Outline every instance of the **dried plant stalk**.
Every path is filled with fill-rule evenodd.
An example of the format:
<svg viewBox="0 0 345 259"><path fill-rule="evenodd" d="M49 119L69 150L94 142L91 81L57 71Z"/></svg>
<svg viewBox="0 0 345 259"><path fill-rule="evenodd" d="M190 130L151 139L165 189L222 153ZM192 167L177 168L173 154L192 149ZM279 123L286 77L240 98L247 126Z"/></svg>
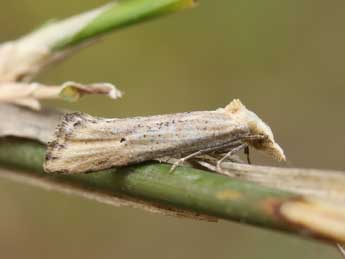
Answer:
<svg viewBox="0 0 345 259"><path fill-rule="evenodd" d="M50 99L55 99L59 98L70 101L76 101L84 95L89 94L100 94L105 95L113 99L116 99L122 97L122 93L113 85L108 83L98 83L86 85L74 82L67 82L59 86L48 86L37 83L28 83L8 82L6 83L0 83L0 102L7 103L11 103L37 110L41 108L39 100Z"/></svg>
<svg viewBox="0 0 345 259"><path fill-rule="evenodd" d="M63 184L64 190L71 193L76 193L89 198L99 199L107 203L118 198L139 204L135 207L147 207L161 208L168 215L181 215L194 218L212 220L217 218L233 220L273 229L286 231L307 237L339 243L345 242L344 224L345 220L345 213L339 200L334 199L335 195L327 196L326 191L320 200L317 196L294 191L286 192L277 185L272 188L207 172L185 167L178 167L174 173L168 173L171 166L157 163L114 169L87 174L69 175L48 175L43 172L43 164L46 147L31 139L3 138L0 141L0 164L4 167L17 169L15 171L0 173L0 177L19 179L24 182L35 182L35 185L48 184L51 189L61 190L56 184ZM15 128L28 126L33 124L38 131L38 135L33 131L18 133L26 138L39 139L44 142L52 136L54 125L58 124L61 113L52 111L47 115L45 110L39 112L31 111L23 113L23 109L9 105L0 105L0 118L5 116L2 111L6 111L6 116L14 116L22 114L21 121L16 124ZM299 189L312 188L310 184L311 180L307 179L308 170L300 169L291 170L293 177L292 185L299 183ZM329 174L328 188L332 188L332 172L324 172L325 180ZM340 177L333 179L335 186L345 179ZM0 123L0 134L8 127ZM268 175L270 170L278 171L282 169L266 167ZM284 183L289 186L289 180L287 175ZM258 171L264 172L264 168L258 167ZM118 205L127 203L114 202ZM252 166L254 174L256 166ZM55 123L50 119L55 117Z"/></svg>

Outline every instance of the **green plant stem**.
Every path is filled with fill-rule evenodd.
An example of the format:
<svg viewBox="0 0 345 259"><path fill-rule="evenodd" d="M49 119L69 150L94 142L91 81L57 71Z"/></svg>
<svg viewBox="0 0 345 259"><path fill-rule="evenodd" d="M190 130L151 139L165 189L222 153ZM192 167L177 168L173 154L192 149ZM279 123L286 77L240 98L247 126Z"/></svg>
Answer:
<svg viewBox="0 0 345 259"><path fill-rule="evenodd" d="M108 196L121 197L130 197L140 201L150 202L164 207L190 211L223 219L239 221L253 225L300 234L306 232L303 227L292 225L277 213L282 204L302 198L294 194L259 186L254 184L236 180L216 174L190 168L179 168L173 173L169 173L170 165L154 163L116 169L106 170L88 174L68 175L50 175L43 172L42 165L44 158L45 146L35 141L13 138L2 138L0 142L0 163L2 167L16 169L12 174L25 174L43 181L59 182L68 184L69 188L81 188L88 192L98 192Z"/></svg>

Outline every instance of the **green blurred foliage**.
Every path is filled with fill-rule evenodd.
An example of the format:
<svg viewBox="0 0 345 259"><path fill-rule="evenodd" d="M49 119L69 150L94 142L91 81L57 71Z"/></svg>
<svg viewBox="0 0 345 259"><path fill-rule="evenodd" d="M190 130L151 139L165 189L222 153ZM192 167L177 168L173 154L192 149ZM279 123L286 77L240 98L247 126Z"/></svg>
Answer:
<svg viewBox="0 0 345 259"><path fill-rule="evenodd" d="M343 112L345 107L343 100L345 79L344 52L345 39L343 31L345 1L281 1L265 0L256 2L244 0L224 1L207 1L203 0L198 8L165 18L138 25L105 37L97 44L77 54L62 64L47 70L36 80L48 83L59 83L70 80L85 82L109 81L115 84L126 93L125 98L115 102L102 97L87 97L78 103L48 102L49 106L58 106L106 117L145 115L217 108L225 105L234 98L239 98L271 125L278 141L283 145L289 160L288 166L345 169L344 162L345 145ZM228 222L210 223L164 217L126 208L115 208L70 196L45 191L0 180L0 200L2 207L0 226L0 258L167 258L342 258L333 247L290 236ZM108 1L85 0L65 1L13 0L3 2L0 9L1 41L14 39L36 27L48 19L66 17L98 6ZM259 154L254 154L253 162L269 164L274 163Z"/></svg>

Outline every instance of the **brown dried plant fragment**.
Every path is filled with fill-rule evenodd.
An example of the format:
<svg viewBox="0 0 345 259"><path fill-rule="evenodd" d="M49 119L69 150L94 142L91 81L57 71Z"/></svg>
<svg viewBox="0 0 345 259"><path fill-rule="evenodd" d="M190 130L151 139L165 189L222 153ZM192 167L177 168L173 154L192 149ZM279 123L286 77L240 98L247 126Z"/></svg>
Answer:
<svg viewBox="0 0 345 259"><path fill-rule="evenodd" d="M43 108L39 111L29 109L15 105L7 104L0 104L0 137L17 137L35 140L45 144L53 137L54 131L58 123L64 115L64 112L53 109Z"/></svg>
<svg viewBox="0 0 345 259"><path fill-rule="evenodd" d="M345 208L338 203L333 203L316 199L305 198L300 200L293 200L282 204L279 210L280 216L289 223L308 230L309 234L321 238L331 238L334 240L340 240L345 243Z"/></svg>
<svg viewBox="0 0 345 259"><path fill-rule="evenodd" d="M54 50L55 46L67 38L72 37L84 28L88 24L98 16L113 6L114 2L108 4L85 13L71 17L67 19L45 25L29 34L14 41L7 42L0 44L0 82L8 82L21 81L29 82L34 76L48 65L58 60L62 59L72 51L80 46L73 47L58 51Z"/></svg>
<svg viewBox="0 0 345 259"><path fill-rule="evenodd" d="M218 171L216 166L217 160L209 156L198 157L196 162L202 166L210 170L230 177L248 181L264 186L303 195L310 197L328 200L345 204L345 174L339 171L295 168L286 168L251 165L241 163L225 162L222 166L222 171Z"/></svg>
<svg viewBox="0 0 345 259"><path fill-rule="evenodd" d="M67 82L60 86L47 86L42 84L36 83L29 83L9 82L4 83L0 83L0 102L17 104L18 105L28 107L35 110L39 110L41 107L39 100L48 99L54 99L61 98L68 101L77 101L81 97L86 94L99 94L106 95L113 99L116 99L122 97L122 93L114 86L108 83L98 83L86 85L74 82Z"/></svg>

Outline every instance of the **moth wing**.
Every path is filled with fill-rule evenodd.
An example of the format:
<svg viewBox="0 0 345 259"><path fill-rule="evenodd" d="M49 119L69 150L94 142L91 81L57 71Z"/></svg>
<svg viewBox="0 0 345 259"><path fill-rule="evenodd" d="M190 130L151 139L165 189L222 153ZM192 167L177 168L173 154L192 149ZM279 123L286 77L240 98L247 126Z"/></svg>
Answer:
<svg viewBox="0 0 345 259"><path fill-rule="evenodd" d="M106 133L102 131L102 123L107 123L106 119L103 120L97 119L97 126L95 118L82 113L72 113L65 115L63 121L58 125L53 142L48 143L44 168L45 172L77 173L103 169L126 164L128 157L126 150L122 142L120 133L114 133L107 131Z"/></svg>

